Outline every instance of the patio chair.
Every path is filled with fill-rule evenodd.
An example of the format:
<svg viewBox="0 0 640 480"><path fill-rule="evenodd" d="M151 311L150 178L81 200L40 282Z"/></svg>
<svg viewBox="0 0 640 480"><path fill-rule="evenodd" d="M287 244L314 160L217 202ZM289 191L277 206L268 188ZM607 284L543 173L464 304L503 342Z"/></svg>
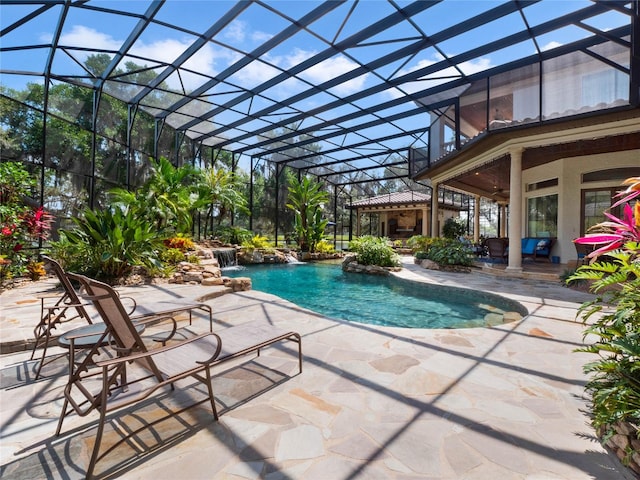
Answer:
<svg viewBox="0 0 640 480"><path fill-rule="evenodd" d="M214 419L218 419L212 385L211 368L226 361L252 353L260 354L261 349L280 341L289 340L298 343L298 371L302 373L302 353L301 338L298 333L278 328L264 322L251 322L224 329L217 333L205 333L174 344L149 350L140 336L138 325L132 321L122 304L117 294L109 285L76 274L67 274L83 284L83 297L93 304L106 326L92 351L79 362L70 356L69 378L64 391L64 402L55 435L60 434L64 418L74 412L83 417L96 409L100 413L93 451L85 476L90 479L96 464L107 414L144 400L162 387L169 386L174 390L176 381L188 377L193 377L206 385ZM97 360L93 365L91 358L98 354L98 348L107 339L114 356L105 360ZM129 365L134 363L138 368L134 368ZM94 385L94 391L88 385ZM73 344L73 337L68 339Z"/></svg>
<svg viewBox="0 0 640 480"><path fill-rule="evenodd" d="M545 237L541 238L539 237L526 237L521 239L521 252L522 258L531 258L535 261L539 258L545 258L551 263L551 250L554 240L553 238Z"/></svg>
<svg viewBox="0 0 640 480"><path fill-rule="evenodd" d="M594 246L586 244L580 244L573 241L576 250L577 258L576 267L578 267L589 263L588 255L594 251Z"/></svg>
<svg viewBox="0 0 640 480"><path fill-rule="evenodd" d="M78 293L69 278L70 274L66 272L58 262L44 254L42 257L58 278L63 288L63 294L53 306L45 306L45 296L41 297L41 320L34 330L35 340L31 356L32 361L36 350L39 346L44 346L40 362L36 372L35 379L39 378L42 367L50 362L45 361L47 348L58 337L51 334L64 321L70 321L81 317L89 323L93 323L91 316L88 312L85 304L79 299ZM156 302L152 304L139 304L131 297L120 297L127 300L128 306L128 313L134 321L171 317L185 311L189 316L189 325L192 325L192 310L202 310L209 316L210 332L213 328L213 315L211 306L205 303L193 301L186 299L175 299L170 302L166 301ZM76 315L66 318L66 311L71 308L75 309ZM67 348L70 344L66 341L57 345ZM84 334L85 330L81 326L80 334ZM95 329L89 330L94 333L98 331ZM53 357L50 361L56 360Z"/></svg>
<svg viewBox="0 0 640 480"><path fill-rule="evenodd" d="M51 305L46 305L46 301L51 297L44 295L40 297L41 303L41 312L40 319L34 330L34 335L35 339L30 359L33 360L36 351L38 347L43 347L41 359L35 375L35 380L39 377L42 367L46 364L45 360L48 347L55 338L54 332L62 323L71 321L77 319L81 319L85 321L89 324L93 323L91 317L80 300L74 287L68 278L66 273L60 264L55 260L42 254L41 258L45 261L45 263L55 274L63 290L62 295L54 297L58 299Z"/></svg>
<svg viewBox="0 0 640 480"><path fill-rule="evenodd" d="M486 238L484 242L488 256L493 259L498 259L504 262L508 255L508 240L504 238Z"/></svg>

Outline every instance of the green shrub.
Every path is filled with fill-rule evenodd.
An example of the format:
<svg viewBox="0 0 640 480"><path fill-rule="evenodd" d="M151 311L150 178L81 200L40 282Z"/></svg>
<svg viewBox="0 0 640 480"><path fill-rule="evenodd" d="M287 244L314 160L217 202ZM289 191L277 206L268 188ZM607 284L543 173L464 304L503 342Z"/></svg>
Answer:
<svg viewBox="0 0 640 480"><path fill-rule="evenodd" d="M407 243L411 248L416 259L429 259L441 265L456 265L469 266L473 264L473 257L471 249L465 244L456 239L452 239L436 237L427 237L419 235L409 238Z"/></svg>
<svg viewBox="0 0 640 480"><path fill-rule="evenodd" d="M198 255L191 253L192 254L187 254L185 260L188 262L196 265L200 263L200 258Z"/></svg>
<svg viewBox="0 0 640 480"><path fill-rule="evenodd" d="M317 243L315 247L315 251L318 253L329 254L335 253L335 249L333 245L326 240L322 240Z"/></svg>
<svg viewBox="0 0 640 480"><path fill-rule="evenodd" d="M239 245L246 241L250 241L254 234L251 231L241 227L225 225L226 226L219 226L215 229L214 236L224 243Z"/></svg>
<svg viewBox="0 0 640 480"><path fill-rule="evenodd" d="M385 267L392 267L400 265L399 257L389 244L389 239L371 236L362 236L350 242L349 249L357 254L357 262L363 265L375 265Z"/></svg>
<svg viewBox="0 0 640 480"><path fill-rule="evenodd" d="M273 251L274 249L267 237L258 235L255 235L250 239L242 242L242 247L249 250L253 250L258 249L268 251Z"/></svg>
<svg viewBox="0 0 640 480"><path fill-rule="evenodd" d="M465 226L460 219L451 218L447 218L443 226L443 234L444 238L451 239L457 239L465 234L466 230Z"/></svg>
<svg viewBox="0 0 640 480"><path fill-rule="evenodd" d="M162 245L157 228L144 218L137 215L132 211L116 208L112 210L93 211L86 209L82 218L73 218L76 227L70 230L60 230L61 241L57 244L56 249L67 248L65 255L65 262L70 270L98 277L117 278L128 274L135 265L158 269L163 267L158 256Z"/></svg>
<svg viewBox="0 0 640 480"><path fill-rule="evenodd" d="M449 239L439 239L432 243L427 253L427 258L441 265L456 265L469 266L473 264L472 252L468 246L457 240Z"/></svg>
<svg viewBox="0 0 640 480"><path fill-rule="evenodd" d="M473 254L469 246L459 241L446 238L433 238L423 237L418 244L423 248L412 255L419 260L428 259L440 265L457 265L468 266L473 265Z"/></svg>
<svg viewBox="0 0 640 480"><path fill-rule="evenodd" d="M414 254L418 252L428 252L430 247L438 238L431 237L420 235L416 235L411 237L407 240L406 245L411 249Z"/></svg>
<svg viewBox="0 0 640 480"><path fill-rule="evenodd" d="M186 256L181 249L177 248L167 248L161 252L160 257L162 262L174 265L178 264L178 263L186 260Z"/></svg>

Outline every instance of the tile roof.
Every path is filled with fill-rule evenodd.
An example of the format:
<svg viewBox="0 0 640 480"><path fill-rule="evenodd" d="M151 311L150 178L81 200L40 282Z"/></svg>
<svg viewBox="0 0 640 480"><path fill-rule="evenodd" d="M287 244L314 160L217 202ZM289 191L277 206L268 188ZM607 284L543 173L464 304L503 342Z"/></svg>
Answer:
<svg viewBox="0 0 640 480"><path fill-rule="evenodd" d="M431 199L431 195L419 192L409 191L405 191L403 192L399 192L381 195L356 201L352 203L352 207L367 206L379 206L403 204L413 204L430 203Z"/></svg>

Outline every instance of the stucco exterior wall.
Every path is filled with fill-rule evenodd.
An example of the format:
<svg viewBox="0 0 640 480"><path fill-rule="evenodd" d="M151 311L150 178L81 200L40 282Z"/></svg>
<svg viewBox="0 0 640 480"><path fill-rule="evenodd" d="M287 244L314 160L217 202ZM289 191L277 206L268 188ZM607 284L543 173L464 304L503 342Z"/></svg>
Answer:
<svg viewBox="0 0 640 480"><path fill-rule="evenodd" d="M616 187L620 185L619 181L590 182L582 185L582 174L591 172L624 167L640 167L640 150L631 150L622 152L608 153L563 159L523 171L523 183L521 187L524 200L522 213L523 217L523 236L527 235L527 206L529 198L554 194L558 194L558 239L552 250L552 256L560 256L560 263L566 263L576 259L576 253L572 240L580 235L581 197L581 189ZM526 192L526 185L558 177L558 186Z"/></svg>

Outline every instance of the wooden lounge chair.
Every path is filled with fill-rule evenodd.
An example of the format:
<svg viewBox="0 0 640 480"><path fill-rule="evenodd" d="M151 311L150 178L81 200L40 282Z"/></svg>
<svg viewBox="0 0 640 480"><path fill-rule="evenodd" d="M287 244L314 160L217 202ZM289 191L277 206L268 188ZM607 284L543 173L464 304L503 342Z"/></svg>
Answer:
<svg viewBox="0 0 640 480"><path fill-rule="evenodd" d="M88 325L93 323L92 319L84 305L80 300L74 287L68 278L66 273L60 264L56 260L42 254L42 258L47 266L54 272L63 290L61 295L56 297L57 301L51 305L47 305L46 302L51 297L45 296L40 297L41 303L41 314L40 319L34 330L34 335L35 339L30 359L33 360L37 348L43 347L42 352L41 360L36 371L35 379L38 379L42 368L47 363L45 360L48 347L57 336L55 330L63 323L78 319L86 321Z"/></svg>
<svg viewBox="0 0 640 480"><path fill-rule="evenodd" d="M93 450L86 474L87 478L91 477L96 464L107 414L146 399L159 389L168 385L173 389L176 381L190 376L206 384L214 420L218 419L212 385L211 368L224 362L251 353L260 353L261 349L280 341L289 340L298 343L298 370L302 372L302 355L301 338L298 333L277 328L265 322L251 322L224 329L216 333L205 333L174 344L149 350L140 336L138 324L134 323L122 304L117 294L109 285L79 275L67 274L83 285L83 298L92 302L107 328L96 342L96 346L78 362L70 356L69 378L64 391L64 402L55 435L60 434L64 418L75 411L81 417L97 409L100 416ZM93 363L92 359L98 352L98 348L105 340L109 341L110 349L116 356ZM90 384L96 385L96 391L91 391ZM129 364L135 364L138 368L132 368ZM74 338L68 339L73 344Z"/></svg>

